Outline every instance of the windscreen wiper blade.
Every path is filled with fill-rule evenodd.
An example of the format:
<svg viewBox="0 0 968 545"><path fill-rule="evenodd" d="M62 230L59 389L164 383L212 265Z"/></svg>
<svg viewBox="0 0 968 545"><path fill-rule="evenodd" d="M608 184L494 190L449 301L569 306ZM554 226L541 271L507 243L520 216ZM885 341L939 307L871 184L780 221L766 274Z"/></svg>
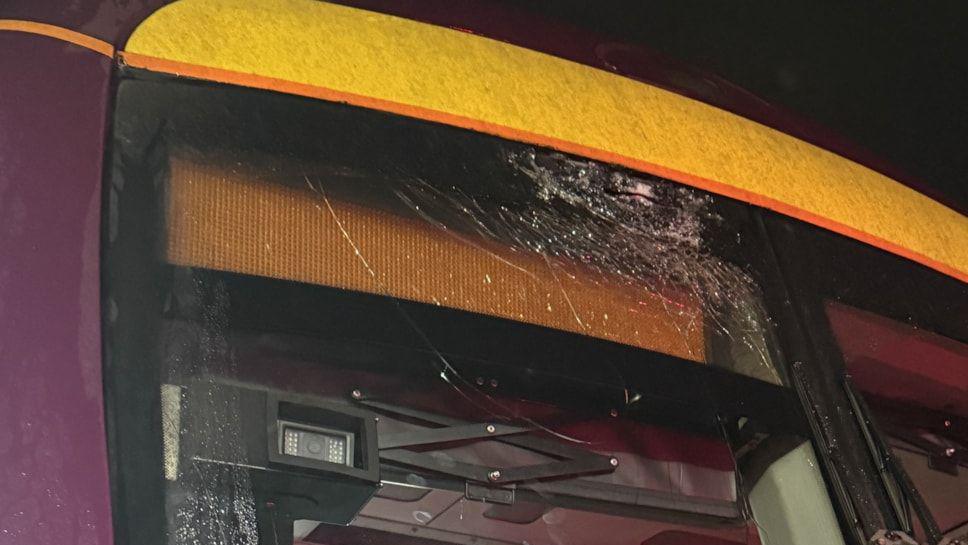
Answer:
<svg viewBox="0 0 968 545"><path fill-rule="evenodd" d="M930 544L941 544L943 536L934 517L928 508L923 498L905 469L894 456L891 449L884 440L883 436L871 416L871 412L866 402L849 377L845 377L844 384L848 399L860 425L871 454L881 474L881 478L895 508L897 517L907 526L906 530L910 531L910 525L903 510L903 500L907 500L920 520ZM897 484L903 497L898 499L893 493L888 479L893 479Z"/></svg>

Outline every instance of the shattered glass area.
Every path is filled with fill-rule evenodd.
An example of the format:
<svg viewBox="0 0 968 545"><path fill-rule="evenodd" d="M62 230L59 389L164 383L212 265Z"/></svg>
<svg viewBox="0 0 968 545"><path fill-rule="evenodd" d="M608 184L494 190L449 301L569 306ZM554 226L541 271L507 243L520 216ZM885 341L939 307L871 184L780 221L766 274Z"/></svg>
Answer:
<svg viewBox="0 0 968 545"><path fill-rule="evenodd" d="M750 256L758 242L747 207L660 178L563 153L380 113L272 95L219 94L190 85L155 88L144 103L127 104L138 116L161 121L114 131L120 147L113 236L130 244L112 262L117 279L138 281L118 292L127 316L140 311L116 350L137 380L152 381L157 400L129 400L144 414L160 412L156 445L125 445L124 471L152 473L161 484L128 510L156 520L155 542L169 545L315 543L529 543L533 545L584 545L601 542L596 529L606 524L622 534L612 542L637 545L653 538L756 542L746 504L746 466L769 465L786 447L766 439L800 433L791 395L773 365L777 353ZM325 441L316 453L341 443L340 464L313 456L309 441ZM154 473L135 462L139 448L160 452ZM298 444L287 452L287 430L300 430ZM157 289L156 309L141 297ZM129 419L120 436L142 425Z"/></svg>
<svg viewBox="0 0 968 545"><path fill-rule="evenodd" d="M442 190L416 179L397 192L399 198L429 222L443 230L471 231L486 239L510 245L512 251L539 256L553 269L581 265L600 282L618 283L641 299L659 300L671 324L675 324L684 339L705 328L706 334L728 340L730 365L738 372L776 383L780 383L766 346L766 318L755 283L741 268L713 254L704 243L706 231L722 228L723 218L711 210L712 197L682 185L594 162L533 149L506 153L505 161L532 184L531 190L542 205L513 210L508 207L468 196L457 188ZM707 361L705 348L686 343L688 359ZM576 321L585 326L582 309L572 306Z"/></svg>
<svg viewBox="0 0 968 545"><path fill-rule="evenodd" d="M726 229L712 197L667 181L552 152L501 147L498 157L507 185L500 188L475 187L472 178L457 184L442 176L418 176L411 170L365 172L309 162L300 165L302 188L293 169L272 162L228 167L218 161L202 164L191 154L173 154L168 192L168 259L176 265L284 279L467 310L540 324L544 313L565 318L556 328L669 353L697 362L719 365L779 385L767 348L767 328L755 281L740 268L711 250L710 233ZM167 495L171 544L258 543L257 507L248 470L261 468L246 458L238 399L219 382L238 374L231 327L224 317L230 301L220 284L210 285L186 268L179 271L172 307L189 322L175 321L166 336L165 367L172 385L202 380L207 395L181 397L181 412L208 415L203 421L181 423L194 439L181 442L177 473ZM737 474L726 444L708 440L696 451L719 453L715 459L689 460L689 436L659 436L631 445L618 443L620 467L613 475L587 477L587 482L622 490L726 517L737 517ZM522 423L557 441L593 449L611 448L587 429L544 415L533 416L515 409L514 401L486 392L499 382L467 373L399 303L394 312L436 357L434 366L447 389L435 396L478 417ZM443 493L456 507L417 523L443 526L454 509L468 509L449 525L456 533L474 517L487 520L480 506ZM307 391L338 397L357 388L338 379L340 371ZM435 453L438 461L489 464L477 449ZM376 511L378 528L386 528L385 513L370 506L354 520L367 525ZM543 525L555 530L563 510L544 506ZM642 456L648 446L665 441L673 455ZM410 430L389 428L394 421L383 416L378 427L382 434ZM612 406L635 405L634 390L625 389L625 399ZM217 465L191 452L219 452ZM596 381L616 371L603 360ZM643 435L642 427L630 423L625 436ZM380 381L370 378L357 383L365 391ZM402 403L412 406L418 394L408 393ZM522 459L539 465L547 460L526 456ZM539 485L534 487L540 498L550 499ZM631 533L656 531L647 524ZM555 543L583 543L561 537Z"/></svg>
<svg viewBox="0 0 968 545"><path fill-rule="evenodd" d="M755 282L742 268L717 255L710 247L710 234L729 230L710 196L671 182L556 153L527 148L501 148L494 159L504 181L498 188L479 183L471 176L426 175L411 167L372 168L370 172L311 161L296 167L269 161L268 166L202 164L190 154L172 161L168 259L174 263L288 279L391 296L493 315L598 337L727 368L776 384L780 382L767 347L768 323Z"/></svg>

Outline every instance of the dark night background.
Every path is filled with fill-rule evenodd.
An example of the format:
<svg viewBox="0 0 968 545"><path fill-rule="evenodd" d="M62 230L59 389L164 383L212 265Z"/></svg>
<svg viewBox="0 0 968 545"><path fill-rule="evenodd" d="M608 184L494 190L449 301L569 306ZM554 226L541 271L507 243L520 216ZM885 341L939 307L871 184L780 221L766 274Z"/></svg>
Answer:
<svg viewBox="0 0 968 545"><path fill-rule="evenodd" d="M649 2L644 0L556 1L510 0L515 7L653 49L694 66L711 71L769 101L818 122L879 155L937 191L943 200L965 213L968 206L968 1L920 2L891 0L883 2L846 2L836 6L824 2L712 1Z"/></svg>

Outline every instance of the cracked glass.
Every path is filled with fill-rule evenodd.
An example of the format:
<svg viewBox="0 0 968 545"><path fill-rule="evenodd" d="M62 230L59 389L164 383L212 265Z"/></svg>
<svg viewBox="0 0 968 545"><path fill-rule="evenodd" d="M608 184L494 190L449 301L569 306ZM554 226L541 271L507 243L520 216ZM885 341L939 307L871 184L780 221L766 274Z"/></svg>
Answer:
<svg viewBox="0 0 968 545"><path fill-rule="evenodd" d="M183 545L206 543L603 543L599 528L610 528L609 543L757 543L760 538L750 493L779 460L796 465L808 435L792 390L786 388L752 256L759 244L747 207L654 176L568 154L453 128L341 105L228 88L146 79L121 84L107 220L108 364L115 382L116 443L129 539ZM146 427L137 415L155 414Z"/></svg>

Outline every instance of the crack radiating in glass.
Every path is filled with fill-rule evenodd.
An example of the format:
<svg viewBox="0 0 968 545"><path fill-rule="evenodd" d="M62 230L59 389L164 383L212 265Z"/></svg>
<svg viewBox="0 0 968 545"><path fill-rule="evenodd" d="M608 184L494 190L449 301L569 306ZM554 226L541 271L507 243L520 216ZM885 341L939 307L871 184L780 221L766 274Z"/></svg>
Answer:
<svg viewBox="0 0 968 545"><path fill-rule="evenodd" d="M687 187L642 174L632 173L596 162L530 148L524 151L506 151L502 159L517 173L518 195L533 205L523 206L471 196L457 184L442 190L417 177L406 178L403 186L395 190L398 199L427 223L480 249L484 246L459 233L472 233L483 241L505 245L511 253L537 256L546 264L568 307L584 331L586 323L558 277L556 267L579 265L591 272L592 282L617 281L632 290L647 290L649 299L658 300L682 339L684 350L695 359L701 359L687 340L706 327L709 333L729 340L734 358L745 360L736 370L779 384L764 338L767 320L755 281L737 265L727 262L705 247L705 230L722 226L724 220L712 210L713 197ZM668 295L673 293L697 304L696 309ZM488 255L509 263L488 250Z"/></svg>
<svg viewBox="0 0 968 545"><path fill-rule="evenodd" d="M549 428L529 418L516 415L508 408L486 393L483 393L484 398L497 407L503 414L498 413L480 405L465 391L451 380L449 374L456 378L472 391L476 391L469 380L464 377L449 361L430 339L423 330L409 314L390 293L389 289L385 286L379 276L366 259L359 247L355 242L332 206L321 184L313 184L308 177L304 175L305 182L319 197L323 201L330 216L337 226L342 236L352 248L354 253L377 283L382 295L389 297L394 303L395 307L415 333L419 336L421 340L433 353L442 366L439 373L439 377L450 386L463 398L477 408L492 416L505 420L520 420L539 430L566 441L582 444L589 444L585 441L565 435Z"/></svg>

